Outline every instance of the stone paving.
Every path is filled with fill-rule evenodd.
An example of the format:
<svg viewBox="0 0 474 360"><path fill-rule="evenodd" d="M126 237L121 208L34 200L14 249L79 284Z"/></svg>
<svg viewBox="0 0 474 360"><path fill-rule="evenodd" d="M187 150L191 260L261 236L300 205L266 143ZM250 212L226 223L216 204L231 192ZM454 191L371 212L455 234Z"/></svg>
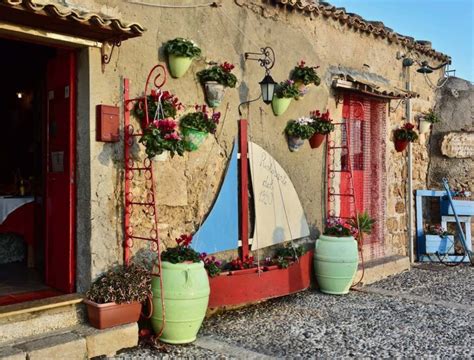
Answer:
<svg viewBox="0 0 474 360"><path fill-rule="evenodd" d="M386 279L357 291L352 291L346 296L325 295L314 290L304 292L215 316L205 321L195 344L183 346L166 346L156 349L144 346L126 351L116 356L117 359L149 358L163 359L174 358L211 358L216 359L239 358L340 358L354 357L375 358L397 357L474 358L474 268L465 266L452 268L431 266L424 269L418 268Z"/></svg>

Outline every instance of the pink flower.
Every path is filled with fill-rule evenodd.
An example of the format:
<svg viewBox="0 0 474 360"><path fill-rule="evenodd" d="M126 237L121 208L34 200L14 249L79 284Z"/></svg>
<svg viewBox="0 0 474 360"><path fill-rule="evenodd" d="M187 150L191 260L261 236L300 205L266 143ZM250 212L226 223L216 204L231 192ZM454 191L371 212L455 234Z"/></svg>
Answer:
<svg viewBox="0 0 474 360"><path fill-rule="evenodd" d="M298 66L301 68L304 68L306 63L305 62L304 60L301 60Z"/></svg>
<svg viewBox="0 0 474 360"><path fill-rule="evenodd" d="M220 65L221 69L225 72L229 73L234 69L234 65L227 62L224 62L224 63Z"/></svg>
<svg viewBox="0 0 474 360"><path fill-rule="evenodd" d="M176 132L172 132L172 133L165 134L164 139L167 140L181 140L181 139L180 135Z"/></svg>
<svg viewBox="0 0 474 360"><path fill-rule="evenodd" d="M163 133L169 133L174 131L177 126L176 122L171 118L166 118L168 119L159 120L156 125L160 130Z"/></svg>

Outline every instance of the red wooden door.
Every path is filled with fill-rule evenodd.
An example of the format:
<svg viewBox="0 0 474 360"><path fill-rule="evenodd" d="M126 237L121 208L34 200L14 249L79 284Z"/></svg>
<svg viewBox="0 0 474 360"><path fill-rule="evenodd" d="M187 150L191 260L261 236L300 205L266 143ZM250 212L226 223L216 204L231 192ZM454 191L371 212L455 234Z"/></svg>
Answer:
<svg viewBox="0 0 474 360"><path fill-rule="evenodd" d="M47 71L46 159L45 163L46 185L45 218L46 238L46 257L45 272L46 284L54 288L68 293L74 291L75 267L75 57L73 52L58 50L57 55L49 61Z"/></svg>

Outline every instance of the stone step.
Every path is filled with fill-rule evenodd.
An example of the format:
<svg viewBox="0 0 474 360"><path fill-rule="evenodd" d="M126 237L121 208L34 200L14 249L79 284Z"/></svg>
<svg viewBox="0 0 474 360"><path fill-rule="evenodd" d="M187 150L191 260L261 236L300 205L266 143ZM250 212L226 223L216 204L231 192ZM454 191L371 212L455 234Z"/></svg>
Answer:
<svg viewBox="0 0 474 360"><path fill-rule="evenodd" d="M50 360L61 359L76 360L101 356L111 356L115 355L117 351L126 348L134 347L138 345L138 327L137 323L132 323L124 325L102 330L95 329L87 325L78 325L37 335L21 338L4 344L0 349L0 359L11 360L41 360L46 359Z"/></svg>
<svg viewBox="0 0 474 360"><path fill-rule="evenodd" d="M378 281L390 276L400 273L404 271L410 270L410 263L409 258L405 256L393 255L365 262L365 269L363 277L361 283L357 285L360 286L367 285ZM359 268L355 277L354 280L356 283L362 276L362 268L360 263Z"/></svg>
<svg viewBox="0 0 474 360"><path fill-rule="evenodd" d="M60 296L10 305L0 307L0 347L4 344L30 337L38 334L42 334L86 323L86 317L84 304L82 304L83 297L79 294L70 294Z"/></svg>

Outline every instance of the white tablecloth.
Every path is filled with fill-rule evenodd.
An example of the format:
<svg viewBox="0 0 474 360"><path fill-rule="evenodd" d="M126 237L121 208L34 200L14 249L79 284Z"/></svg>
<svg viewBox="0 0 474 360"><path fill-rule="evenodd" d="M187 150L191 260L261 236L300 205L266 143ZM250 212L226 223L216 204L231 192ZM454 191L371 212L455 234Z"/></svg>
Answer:
<svg viewBox="0 0 474 360"><path fill-rule="evenodd" d="M30 196L26 197L1 197L0 195L0 224L2 224L11 213L20 207L28 203L30 203L34 201L34 197Z"/></svg>

